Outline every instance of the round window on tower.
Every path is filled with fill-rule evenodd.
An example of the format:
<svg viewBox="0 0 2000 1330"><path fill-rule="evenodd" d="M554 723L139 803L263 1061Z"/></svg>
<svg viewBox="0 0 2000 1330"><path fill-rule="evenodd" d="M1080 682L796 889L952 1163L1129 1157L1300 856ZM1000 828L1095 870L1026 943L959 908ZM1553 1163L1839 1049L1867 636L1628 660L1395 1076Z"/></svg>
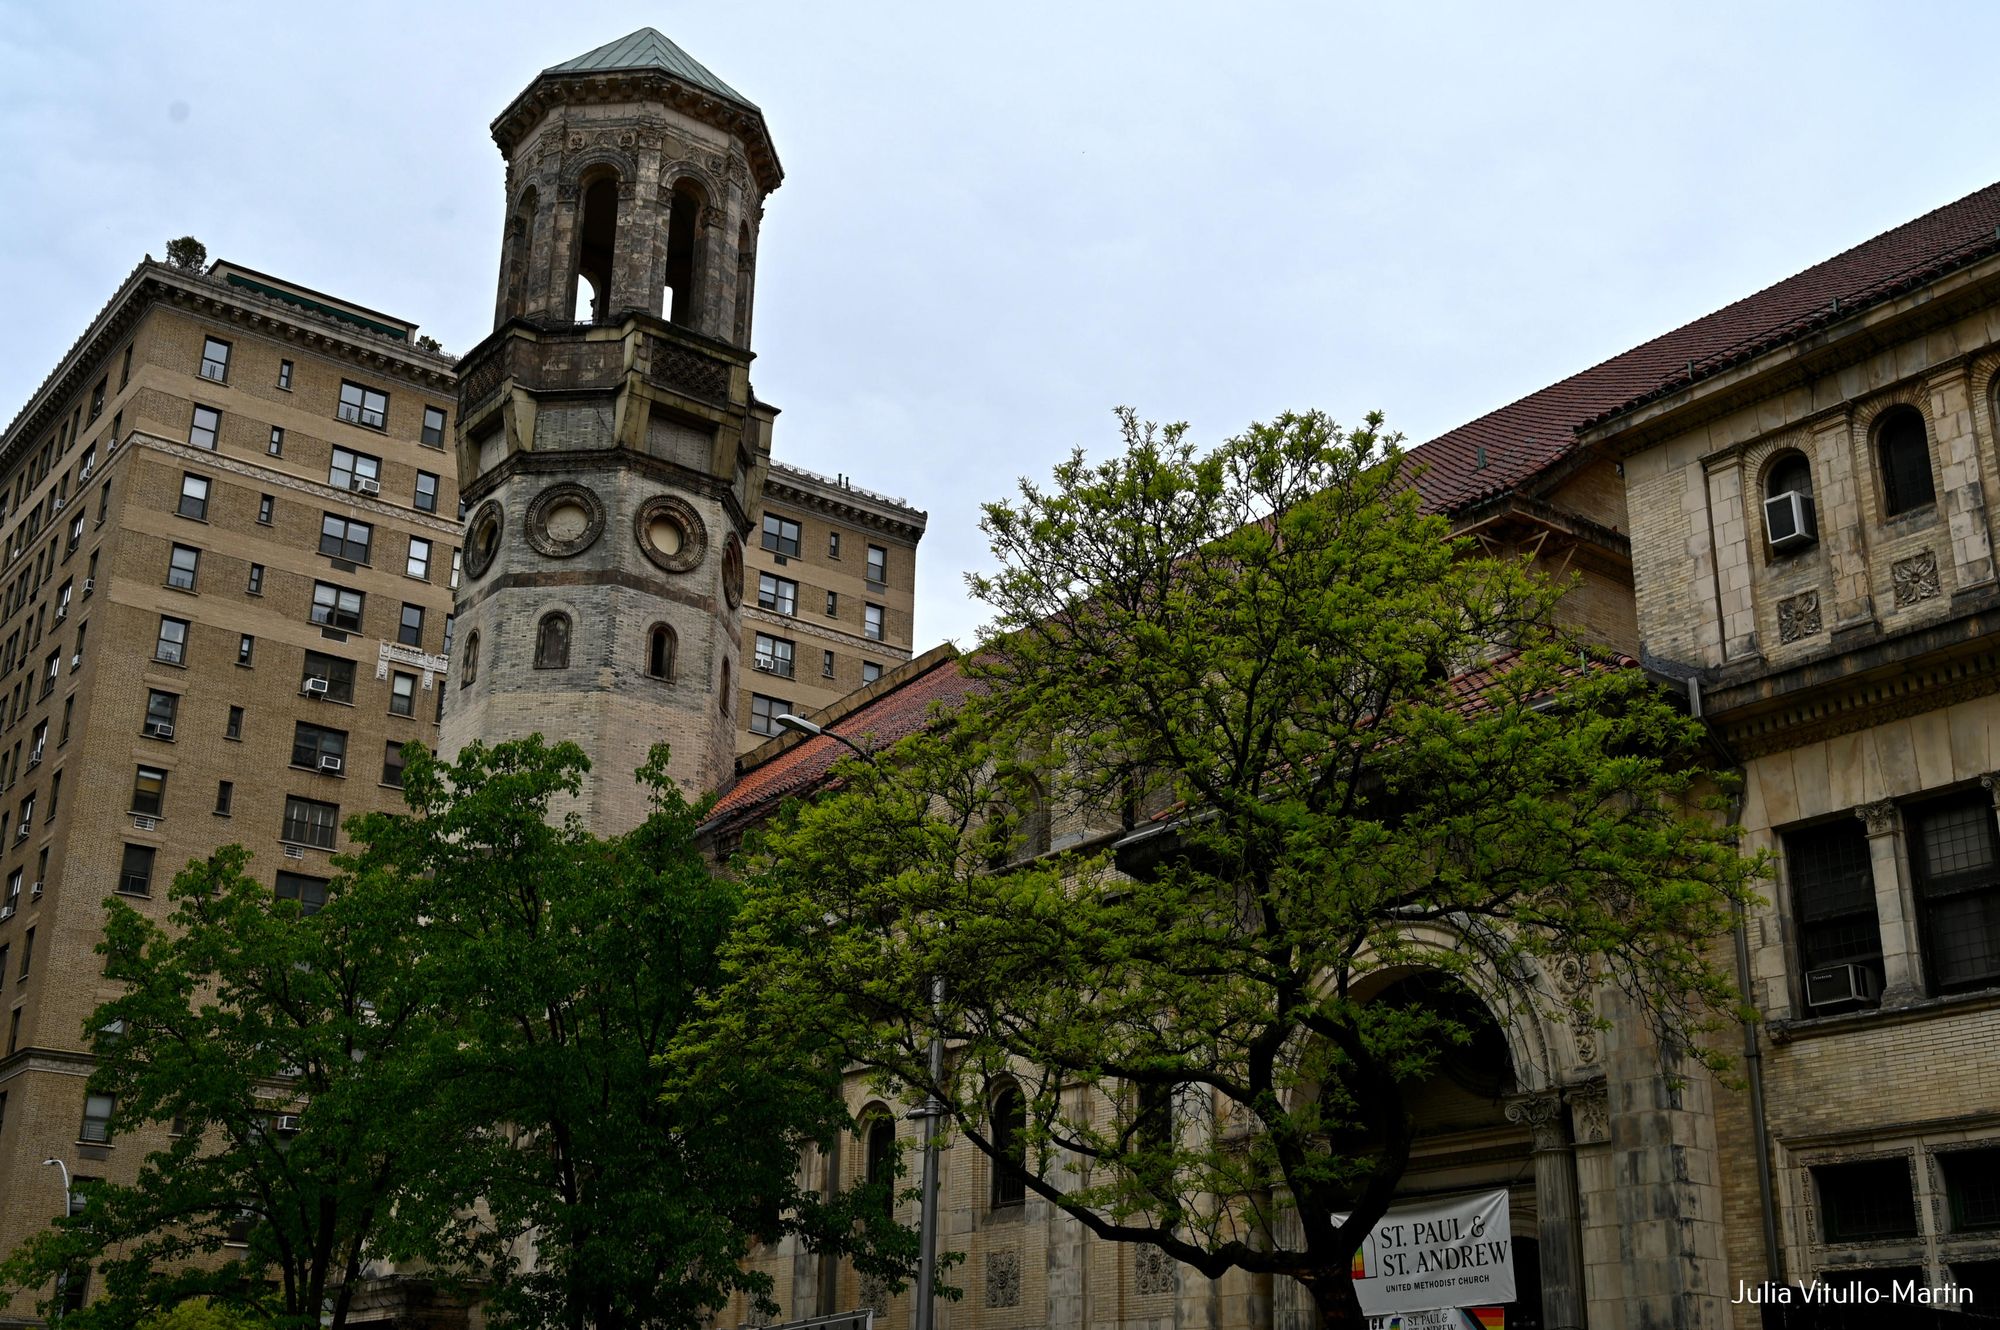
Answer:
<svg viewBox="0 0 2000 1330"><path fill-rule="evenodd" d="M464 566L467 576L475 579L482 576L491 566L498 552L503 528L503 509L496 500L488 500L475 511L468 525L468 533L464 555Z"/></svg>
<svg viewBox="0 0 2000 1330"><path fill-rule="evenodd" d="M700 565L706 553L707 536L704 524L693 506L678 496L660 495L646 501L635 514L634 529L638 545L649 560L664 570L676 573L690 572Z"/></svg>
<svg viewBox="0 0 2000 1330"><path fill-rule="evenodd" d="M537 551L549 557L565 558L580 554L595 544L605 526L604 505L596 493L583 485L565 482L554 485L543 491L533 500L527 511L525 523L527 539Z"/></svg>

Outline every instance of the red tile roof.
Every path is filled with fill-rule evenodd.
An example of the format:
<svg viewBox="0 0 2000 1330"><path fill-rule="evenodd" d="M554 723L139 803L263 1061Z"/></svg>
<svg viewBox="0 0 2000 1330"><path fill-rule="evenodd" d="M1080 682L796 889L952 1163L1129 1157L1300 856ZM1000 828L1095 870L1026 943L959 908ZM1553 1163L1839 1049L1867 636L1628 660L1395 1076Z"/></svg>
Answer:
<svg viewBox="0 0 2000 1330"><path fill-rule="evenodd" d="M1722 309L1512 403L1411 450L1409 458L1427 468L1416 482L1430 508L1454 512L1528 481L1570 452L1579 429L1663 393L1674 391L1876 303L1891 298L2000 249L2000 184L1993 185L1890 231Z"/></svg>
<svg viewBox="0 0 2000 1330"><path fill-rule="evenodd" d="M923 729L936 705L950 710L982 685L965 675L958 657L951 655L843 717L831 727L868 752L883 748ZM724 831L747 824L768 813L785 799L817 786L840 758L850 753L831 737L815 736L784 749L745 772L719 800L706 825L710 831Z"/></svg>

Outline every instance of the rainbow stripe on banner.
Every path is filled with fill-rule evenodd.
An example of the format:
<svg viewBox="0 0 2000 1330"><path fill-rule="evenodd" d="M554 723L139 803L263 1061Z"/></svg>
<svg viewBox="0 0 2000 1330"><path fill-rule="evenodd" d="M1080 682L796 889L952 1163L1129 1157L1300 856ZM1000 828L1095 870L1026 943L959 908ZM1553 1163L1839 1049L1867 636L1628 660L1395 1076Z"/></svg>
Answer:
<svg viewBox="0 0 2000 1330"><path fill-rule="evenodd" d="M1505 1308L1497 1306L1475 1308L1441 1309L1393 1314L1371 1318L1371 1330L1505 1330Z"/></svg>

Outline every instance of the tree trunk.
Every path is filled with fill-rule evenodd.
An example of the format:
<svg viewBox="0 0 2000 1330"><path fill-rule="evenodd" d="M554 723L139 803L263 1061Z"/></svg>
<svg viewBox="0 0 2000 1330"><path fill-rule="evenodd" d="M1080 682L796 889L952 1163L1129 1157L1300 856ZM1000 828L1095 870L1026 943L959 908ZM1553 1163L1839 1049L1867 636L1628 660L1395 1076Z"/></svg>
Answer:
<svg viewBox="0 0 2000 1330"><path fill-rule="evenodd" d="M1362 1312L1351 1277L1342 1273L1308 1285L1319 1313L1321 1330L1367 1330L1370 1319Z"/></svg>

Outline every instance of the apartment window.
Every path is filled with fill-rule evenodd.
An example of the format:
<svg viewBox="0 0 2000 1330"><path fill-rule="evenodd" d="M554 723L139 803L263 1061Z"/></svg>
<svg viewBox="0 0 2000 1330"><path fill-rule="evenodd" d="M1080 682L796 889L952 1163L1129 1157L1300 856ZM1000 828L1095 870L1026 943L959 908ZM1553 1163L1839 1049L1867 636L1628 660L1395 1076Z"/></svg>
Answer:
<svg viewBox="0 0 2000 1330"><path fill-rule="evenodd" d="M762 520L762 548L783 556L797 556L800 552L800 523L766 513Z"/></svg>
<svg viewBox="0 0 2000 1330"><path fill-rule="evenodd" d="M355 563L365 563L369 561L372 542L372 528L370 524L329 513L323 515L322 530L319 542L319 552L329 557Z"/></svg>
<svg viewBox="0 0 2000 1330"><path fill-rule="evenodd" d="M1895 406L1883 412L1876 426L1877 453L1881 476L1884 515L1891 516L1934 504L1934 492L1929 445L1923 415L1912 406Z"/></svg>
<svg viewBox="0 0 2000 1330"><path fill-rule="evenodd" d="M287 796L280 840L327 849L332 849L338 818L338 805L292 796Z"/></svg>
<svg viewBox="0 0 2000 1330"><path fill-rule="evenodd" d="M18 1050L19 1034L23 1008L17 1006L11 1011L6 1051L9 1056ZM4 981L4 976L9 948L5 946L0 946L0 981Z"/></svg>
<svg viewBox="0 0 2000 1330"><path fill-rule="evenodd" d="M2000 1147L1939 1152L1936 1158L1944 1178L1950 1205L1951 1228L1952 1232L1970 1232L2000 1228Z"/></svg>
<svg viewBox="0 0 2000 1330"><path fill-rule="evenodd" d="M437 509L439 486L439 476L428 472L418 471L416 475L413 500L414 507L419 511L435 513Z"/></svg>
<svg viewBox="0 0 2000 1330"><path fill-rule="evenodd" d="M462 576L462 549L454 548L452 552L451 568L448 585L450 589L455 590L459 587Z"/></svg>
<svg viewBox="0 0 2000 1330"><path fill-rule="evenodd" d="M32 734L32 738L30 754L30 768L39 764L43 760L46 744L48 721L42 721L36 725Z"/></svg>
<svg viewBox="0 0 2000 1330"><path fill-rule="evenodd" d="M1020 1206L1025 1201L1026 1113L1025 1101L1018 1087L1009 1084L1002 1087L993 1097L990 1108L989 1128L994 1157L990 1193L990 1207L996 1210Z"/></svg>
<svg viewBox="0 0 2000 1330"><path fill-rule="evenodd" d="M1905 810L1926 965L1933 991L1944 992L1988 986L2000 979L2000 853L1996 853L1994 809L1988 796L1976 789L1965 794L1917 805Z"/></svg>
<svg viewBox="0 0 2000 1330"><path fill-rule="evenodd" d="M102 1144L112 1142L112 1122L116 1103L115 1096L104 1094L87 1094L84 1112L79 1134L79 1141Z"/></svg>
<svg viewBox="0 0 2000 1330"><path fill-rule="evenodd" d="M80 544L84 529L85 517L79 512L71 522L65 549L65 557L75 552Z"/></svg>
<svg viewBox="0 0 2000 1330"><path fill-rule="evenodd" d="M225 738L229 740L241 740L242 732L244 716L244 707L240 705L231 705L228 710L225 732Z"/></svg>
<svg viewBox="0 0 2000 1330"><path fill-rule="evenodd" d="M417 680L415 675L399 671L393 673L391 678L392 688L389 710L392 715L408 717L414 715L414 702Z"/></svg>
<svg viewBox="0 0 2000 1330"><path fill-rule="evenodd" d="M796 614L797 582L767 573L760 573L758 601L760 607L787 615Z"/></svg>
<svg viewBox="0 0 2000 1330"><path fill-rule="evenodd" d="M397 639L399 643L415 647L421 646L425 611L421 606L404 603L401 610Z"/></svg>
<svg viewBox="0 0 2000 1330"><path fill-rule="evenodd" d="M1860 819L1849 817L1786 833L1783 838L1786 871L1793 893L1801 965L1805 972L1842 964L1856 964L1870 968L1879 984L1882 977L1881 941L1866 834Z"/></svg>
<svg viewBox="0 0 2000 1330"><path fill-rule="evenodd" d="M866 578L869 582L880 585L886 583L888 551L883 547L871 544L867 550Z"/></svg>
<svg viewBox="0 0 2000 1330"><path fill-rule="evenodd" d="M265 569L264 565L252 563L249 568L246 591L250 595L262 595Z"/></svg>
<svg viewBox="0 0 2000 1330"><path fill-rule="evenodd" d="M289 360L281 360L277 382L277 387L282 390L288 391L292 389L293 362Z"/></svg>
<svg viewBox="0 0 2000 1330"><path fill-rule="evenodd" d="M832 559L839 559L841 555L841 534L837 531L829 531L828 542L828 557Z"/></svg>
<svg viewBox="0 0 2000 1330"><path fill-rule="evenodd" d="M432 551L432 543L426 539L411 537L408 544L408 552L406 562L406 575L428 581L428 572Z"/></svg>
<svg viewBox="0 0 2000 1330"><path fill-rule="evenodd" d="M1919 1236L1909 1162L1903 1157L1892 1158L1814 1167L1810 1169L1818 1199L1823 1237L1829 1243L1870 1242Z"/></svg>
<svg viewBox="0 0 2000 1330"><path fill-rule="evenodd" d="M315 581L310 618L312 622L339 630L359 632L361 626L365 593L329 583Z"/></svg>
<svg viewBox="0 0 2000 1330"><path fill-rule="evenodd" d="M379 487L381 459L373 456L336 447L332 452L328 483L336 488L347 490L365 488L362 482Z"/></svg>
<svg viewBox="0 0 2000 1330"><path fill-rule="evenodd" d="M884 640L884 608L880 605L866 604L864 610L864 635L871 640Z"/></svg>
<svg viewBox="0 0 2000 1330"><path fill-rule="evenodd" d="M380 783L400 788L404 782L405 763L402 744L389 740L385 745L382 771Z"/></svg>
<svg viewBox="0 0 2000 1330"><path fill-rule="evenodd" d="M543 616L537 629L534 662L536 669L567 669L570 660L571 620L567 614L557 611Z"/></svg>
<svg viewBox="0 0 2000 1330"><path fill-rule="evenodd" d="M73 579L66 579L59 589L57 600L55 618L58 623L67 617L72 599L74 586Z"/></svg>
<svg viewBox="0 0 2000 1330"><path fill-rule="evenodd" d="M284 429L273 425L270 430L267 452L269 456L281 456L283 451L284 437Z"/></svg>
<svg viewBox="0 0 2000 1330"><path fill-rule="evenodd" d="M435 447L443 447L446 422L446 412L441 408L433 406L425 406L423 414L421 440L424 445Z"/></svg>
<svg viewBox="0 0 2000 1330"><path fill-rule="evenodd" d="M447 614L444 624L442 637L441 654L448 657L452 654L455 629L455 615Z"/></svg>
<svg viewBox="0 0 2000 1330"><path fill-rule="evenodd" d="M145 719L142 729L145 736L169 740L174 736L179 696L172 693L155 689L149 691Z"/></svg>
<svg viewBox="0 0 2000 1330"><path fill-rule="evenodd" d="M783 732L776 718L791 711L790 703L782 699L752 693L750 732L760 735L776 735Z"/></svg>
<svg viewBox="0 0 2000 1330"><path fill-rule="evenodd" d="M316 914L326 903L328 879L281 871L276 875L275 894L278 899L295 901L299 904L301 916Z"/></svg>
<svg viewBox="0 0 2000 1330"><path fill-rule="evenodd" d="M268 494L260 494L257 522L264 525L271 525L274 518L274 497Z"/></svg>
<svg viewBox="0 0 2000 1330"><path fill-rule="evenodd" d="M226 780L218 781L216 801L214 811L215 815L224 817L231 816L233 804L233 782Z"/></svg>
<svg viewBox="0 0 2000 1330"><path fill-rule="evenodd" d="M236 662L238 666L247 667L252 666L255 646L255 639L253 635L241 634L239 638L238 654Z"/></svg>
<svg viewBox="0 0 2000 1330"><path fill-rule="evenodd" d="M171 588L191 591L195 589L200 551L194 548L175 544L171 549L166 585Z"/></svg>
<svg viewBox="0 0 2000 1330"><path fill-rule="evenodd" d="M46 658L44 670L43 685L39 696L46 697L51 694L58 680L60 672L61 651L58 649Z"/></svg>
<svg viewBox="0 0 2000 1330"><path fill-rule="evenodd" d="M58 741L58 748L67 744L70 735L75 699L73 695L65 699L60 733Z"/></svg>
<svg viewBox="0 0 2000 1330"><path fill-rule="evenodd" d="M149 816L163 816L164 794L168 773L162 769L139 764L135 770L135 781L132 799L131 812Z"/></svg>
<svg viewBox="0 0 2000 1330"><path fill-rule="evenodd" d="M795 668L795 645L792 641L760 633L755 636L755 663L758 670L775 674L787 678L793 677Z"/></svg>
<svg viewBox="0 0 2000 1330"><path fill-rule="evenodd" d="M350 381L342 381L339 399L338 416L341 420L383 430L386 426L387 394Z"/></svg>
<svg viewBox="0 0 2000 1330"><path fill-rule="evenodd" d="M347 739L346 732L297 721L290 765L316 770L339 771L344 764Z"/></svg>
<svg viewBox="0 0 2000 1330"><path fill-rule="evenodd" d="M218 382L226 381L231 348L230 344L209 336L205 340L199 372L200 377Z"/></svg>
<svg viewBox="0 0 2000 1330"><path fill-rule="evenodd" d="M309 651L304 654L304 664L301 682L301 692L311 695L319 695L321 690L312 685L316 679L325 685L324 694L327 700L344 703L352 703L356 669L355 661L316 652Z"/></svg>
<svg viewBox="0 0 2000 1330"><path fill-rule="evenodd" d="M677 642L673 630L668 625L660 624L652 628L649 635L648 652L648 672L651 677L658 679L672 678Z"/></svg>
<svg viewBox="0 0 2000 1330"><path fill-rule="evenodd" d="M96 445L93 444L86 448L80 458L77 473L77 480L80 487L94 472L96 457ZM118 423L114 417L114 426Z"/></svg>
<svg viewBox="0 0 2000 1330"><path fill-rule="evenodd" d="M825 614L829 617L838 617L838 593L830 590L826 592L825 605Z"/></svg>
<svg viewBox="0 0 2000 1330"><path fill-rule="evenodd" d="M192 473L184 473L177 511L180 516L201 520L206 520L211 483L209 479Z"/></svg>
<svg viewBox="0 0 2000 1330"><path fill-rule="evenodd" d="M0 908L0 917L10 917L17 911L25 870L17 868L8 877L4 908Z"/></svg>
<svg viewBox="0 0 2000 1330"><path fill-rule="evenodd" d="M156 847L129 844L124 845L118 889L120 893L137 896L149 896L157 852Z"/></svg>
<svg viewBox="0 0 2000 1330"><path fill-rule="evenodd" d="M829 679L835 677L835 654L830 650L823 650L822 676Z"/></svg>
<svg viewBox="0 0 2000 1330"><path fill-rule="evenodd" d="M189 627L188 621L162 615L156 639L155 660L172 665L184 665Z"/></svg>
<svg viewBox="0 0 2000 1330"><path fill-rule="evenodd" d="M875 682L881 678L883 671L882 665L876 662L864 661L862 667L862 682L866 684Z"/></svg>
<svg viewBox="0 0 2000 1330"><path fill-rule="evenodd" d="M192 446L208 450L216 449L221 414L213 408L196 405L193 410L188 442Z"/></svg>

